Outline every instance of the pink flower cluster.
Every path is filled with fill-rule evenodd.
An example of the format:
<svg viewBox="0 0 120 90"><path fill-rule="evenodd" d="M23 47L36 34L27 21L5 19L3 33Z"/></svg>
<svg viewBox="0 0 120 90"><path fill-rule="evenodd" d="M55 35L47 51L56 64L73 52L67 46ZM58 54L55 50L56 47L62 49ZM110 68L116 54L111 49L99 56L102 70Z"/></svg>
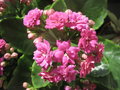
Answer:
<svg viewBox="0 0 120 90"><path fill-rule="evenodd" d="M43 10L41 10L37 8L34 9L29 11L27 15L26 14L23 20L23 23L26 27L30 28L34 28L35 26L39 26L40 24L40 18L42 15Z"/></svg>
<svg viewBox="0 0 120 90"><path fill-rule="evenodd" d="M80 78L85 78L87 74L89 74L94 66L95 68L95 63L99 63L101 61L103 54L104 49L104 45L99 43L98 42L98 38L97 38L95 30L90 27L91 26L95 23L93 21L88 19L89 18L79 12L73 12L70 10L64 11L66 12L61 12L55 11L51 9L52 10L43 11L43 15L45 15L46 20L45 18L46 23L45 24L44 30L47 29L53 29L64 30L70 29L79 31L80 35L80 38L78 42L78 46L72 46L72 44L70 40L66 41L58 40L56 42L57 49L53 49L54 46L51 46L49 42L47 40L43 40L40 36L39 39L40 40L37 40L35 39L34 43L37 49L38 50L34 51L34 55L33 60L34 58L36 62L41 68L42 66L42 72L39 73L39 74L42 78L51 82L59 82L62 80L69 82L70 82L76 79L76 75L80 74ZM40 17L42 14L42 10L35 9L30 11L29 11L28 15L25 16L24 21L24 25L28 27L29 28L39 25L40 25ZM37 16L37 15L40 10L41 14ZM32 16L31 14L32 12Z"/></svg>
<svg viewBox="0 0 120 90"><path fill-rule="evenodd" d="M77 53L79 52L79 48L77 47L73 47L70 45L70 41L63 41L63 42L58 40L56 44L57 44L58 47L59 48L53 51L51 51L49 42L45 40L42 41L35 44L35 45L37 49L34 53L34 55L33 59L35 59L38 65L42 67L43 71L38 75L42 76L42 78L50 81L51 82L58 82L62 80L69 82L72 82L70 81L75 80L76 76L78 73L77 69L76 71L75 69L76 65L75 64L75 59L78 59L78 55ZM48 72L45 71L50 67L51 67L51 70ZM53 68L54 64L56 64L55 67L54 66ZM57 64L60 64L58 67Z"/></svg>
<svg viewBox="0 0 120 90"><path fill-rule="evenodd" d="M86 18L86 16L81 14L81 13L72 12L71 10L67 10L66 12L56 12L50 15L49 16L46 20L46 23L45 28L48 29L55 29L55 28L59 30L62 30L66 27L70 27L68 28L74 29L80 31L84 30L89 29L89 21L87 16Z"/></svg>

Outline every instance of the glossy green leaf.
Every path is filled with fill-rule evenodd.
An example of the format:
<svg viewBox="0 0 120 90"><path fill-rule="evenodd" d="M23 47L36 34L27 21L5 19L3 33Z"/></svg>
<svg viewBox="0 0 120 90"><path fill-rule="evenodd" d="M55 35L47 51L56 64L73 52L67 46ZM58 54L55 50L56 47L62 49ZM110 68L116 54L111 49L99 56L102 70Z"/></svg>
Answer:
<svg viewBox="0 0 120 90"><path fill-rule="evenodd" d="M7 19L3 20L0 24L0 32L2 32L2 36L7 42L11 42L9 43L11 44L22 52L26 54L32 54L35 48L33 43L31 39L30 41L27 37L27 31L25 27L24 28L22 20L18 19L13 19L15 18L11 19Z"/></svg>
<svg viewBox="0 0 120 90"><path fill-rule="evenodd" d="M31 58L33 57L31 56L23 55L23 57L22 55L18 61L17 66L14 72L13 71L13 76L10 81L7 88L9 88L6 90L24 90L22 86L23 82L26 82L31 83L31 68L33 61Z"/></svg>
<svg viewBox="0 0 120 90"><path fill-rule="evenodd" d="M34 88L39 88L46 87L49 83L48 81L44 81L43 78L42 80L40 76L38 76L38 72L39 74L41 70L40 66L37 65L35 61L34 62L32 66L32 75L31 73L32 83Z"/></svg>
<svg viewBox="0 0 120 90"><path fill-rule="evenodd" d="M108 64L102 64L98 66L97 66L92 70L90 74L94 77L103 77L109 74L110 73L109 66Z"/></svg>
<svg viewBox="0 0 120 90"><path fill-rule="evenodd" d="M95 21L95 24L93 28L96 29L98 29L104 22L105 17L107 16L107 9L106 11L107 5L107 0L87 0L82 9L82 12L91 19Z"/></svg>

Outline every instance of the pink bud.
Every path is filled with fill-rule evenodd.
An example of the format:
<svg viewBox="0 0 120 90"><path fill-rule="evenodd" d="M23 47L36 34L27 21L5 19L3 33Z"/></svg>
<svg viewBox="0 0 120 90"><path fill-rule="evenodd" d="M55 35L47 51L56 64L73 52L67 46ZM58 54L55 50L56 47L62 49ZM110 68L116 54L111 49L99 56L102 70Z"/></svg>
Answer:
<svg viewBox="0 0 120 90"><path fill-rule="evenodd" d="M1 66L4 67L6 66L6 63L4 61L0 63Z"/></svg>
<svg viewBox="0 0 120 90"><path fill-rule="evenodd" d="M10 44L6 43L5 46L5 50L11 49L10 48Z"/></svg>
<svg viewBox="0 0 120 90"><path fill-rule="evenodd" d="M54 13L56 11L54 9L50 9L48 10L44 10L43 13L44 15L48 15L48 16Z"/></svg>
<svg viewBox="0 0 120 90"><path fill-rule="evenodd" d="M11 54L10 53L6 53L5 55L4 53L4 57L6 60L10 60L11 58Z"/></svg>
<svg viewBox="0 0 120 90"><path fill-rule="evenodd" d="M82 12L78 12L78 14L82 15Z"/></svg>
<svg viewBox="0 0 120 90"><path fill-rule="evenodd" d="M28 34L32 32L28 30L27 31Z"/></svg>
<svg viewBox="0 0 120 90"><path fill-rule="evenodd" d="M18 56L19 55L15 52L14 51L11 55L11 58L17 58Z"/></svg>
<svg viewBox="0 0 120 90"><path fill-rule="evenodd" d="M72 10L68 9L65 11L65 13L70 14L72 13Z"/></svg>
<svg viewBox="0 0 120 90"><path fill-rule="evenodd" d="M41 42L43 39L41 36L39 37L35 39L34 39L33 43L36 44L39 42Z"/></svg>
<svg viewBox="0 0 120 90"><path fill-rule="evenodd" d="M28 90L32 90L29 88L25 89Z"/></svg>
<svg viewBox="0 0 120 90"><path fill-rule="evenodd" d="M23 88L27 88L28 87L28 83L26 82L23 83Z"/></svg>
<svg viewBox="0 0 120 90"><path fill-rule="evenodd" d="M83 59L87 59L87 55L86 54L82 54L82 57Z"/></svg>
<svg viewBox="0 0 120 90"><path fill-rule="evenodd" d="M12 46L10 49L11 52L14 52L14 48Z"/></svg>
<svg viewBox="0 0 120 90"><path fill-rule="evenodd" d="M29 33L28 35L28 39L31 39L32 40L36 38L36 35L32 33Z"/></svg>
<svg viewBox="0 0 120 90"><path fill-rule="evenodd" d="M89 25L92 26L96 23L92 20L89 20Z"/></svg>

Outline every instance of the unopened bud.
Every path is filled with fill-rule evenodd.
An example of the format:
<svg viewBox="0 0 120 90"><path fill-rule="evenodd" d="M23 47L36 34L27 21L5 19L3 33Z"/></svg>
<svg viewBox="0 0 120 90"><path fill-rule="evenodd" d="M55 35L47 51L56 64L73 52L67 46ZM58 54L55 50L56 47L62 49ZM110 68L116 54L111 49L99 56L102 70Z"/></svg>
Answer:
<svg viewBox="0 0 120 90"><path fill-rule="evenodd" d="M36 38L36 35L32 33L29 33L28 35L28 39L31 39L32 40Z"/></svg>
<svg viewBox="0 0 120 90"><path fill-rule="evenodd" d="M82 57L83 59L87 59L87 55L86 54L82 54Z"/></svg>
<svg viewBox="0 0 120 90"><path fill-rule="evenodd" d="M82 12L78 12L78 14L82 15Z"/></svg>
<svg viewBox="0 0 120 90"><path fill-rule="evenodd" d="M27 31L28 34L32 32L28 30Z"/></svg>
<svg viewBox="0 0 120 90"><path fill-rule="evenodd" d="M54 9L50 9L48 10L44 10L43 13L44 15L48 15L48 16L54 13L55 12Z"/></svg>
<svg viewBox="0 0 120 90"><path fill-rule="evenodd" d="M14 52L14 48L12 46L10 49L10 52Z"/></svg>
<svg viewBox="0 0 120 90"><path fill-rule="evenodd" d="M6 63L4 61L0 63L0 66L5 67L6 65Z"/></svg>
<svg viewBox="0 0 120 90"><path fill-rule="evenodd" d="M32 90L29 88L25 89L28 90Z"/></svg>
<svg viewBox="0 0 120 90"><path fill-rule="evenodd" d="M5 46L5 50L11 49L10 48L10 44L6 43Z"/></svg>
<svg viewBox="0 0 120 90"><path fill-rule="evenodd" d="M10 53L6 53L5 55L4 53L4 57L6 60L10 60L11 58L11 54Z"/></svg>
<svg viewBox="0 0 120 90"><path fill-rule="evenodd" d="M72 10L68 9L65 11L65 13L70 14L72 13Z"/></svg>
<svg viewBox="0 0 120 90"><path fill-rule="evenodd" d="M44 39L41 37L37 37L39 38L34 39L33 43L36 44L39 42L40 42Z"/></svg>
<svg viewBox="0 0 120 90"><path fill-rule="evenodd" d="M19 55L15 52L14 51L11 55L11 58L17 58L18 56Z"/></svg>
<svg viewBox="0 0 120 90"><path fill-rule="evenodd" d="M92 26L96 23L92 20L89 20L89 25Z"/></svg>
<svg viewBox="0 0 120 90"><path fill-rule="evenodd" d="M23 83L23 88L27 88L28 87L28 83L26 82Z"/></svg>

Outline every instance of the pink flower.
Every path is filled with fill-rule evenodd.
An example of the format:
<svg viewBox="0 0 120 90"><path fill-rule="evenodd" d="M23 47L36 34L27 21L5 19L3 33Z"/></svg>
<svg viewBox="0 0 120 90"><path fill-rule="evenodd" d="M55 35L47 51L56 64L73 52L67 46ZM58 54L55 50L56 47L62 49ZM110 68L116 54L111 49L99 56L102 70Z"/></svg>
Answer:
<svg viewBox="0 0 120 90"><path fill-rule="evenodd" d="M78 29L76 30L80 31L84 30L89 29L89 21L87 16L86 18L86 16L79 13L74 12L70 12L70 9L68 14L68 12L67 12L69 20L68 18L68 21L70 22L66 23L66 26L71 28L72 29Z"/></svg>
<svg viewBox="0 0 120 90"><path fill-rule="evenodd" d="M66 51L66 48L67 50L70 46L70 41L63 41L57 40L57 43L56 43L58 47L59 50Z"/></svg>
<svg viewBox="0 0 120 90"><path fill-rule="evenodd" d="M5 40L1 39L0 40L0 52L2 52L5 48L5 44L6 44Z"/></svg>
<svg viewBox="0 0 120 90"><path fill-rule="evenodd" d="M98 39L96 35L96 32L93 30L83 30L81 33L81 38L79 40L78 46L84 51L86 52L84 53L89 53L93 51L94 51L95 48L98 42L97 43Z"/></svg>
<svg viewBox="0 0 120 90"><path fill-rule="evenodd" d="M55 50L54 52L53 50L54 60L56 62L62 62L62 59L64 55L64 52L60 50Z"/></svg>
<svg viewBox="0 0 120 90"><path fill-rule="evenodd" d="M5 9L7 5L6 6L5 0L0 0L0 12L3 12Z"/></svg>
<svg viewBox="0 0 120 90"><path fill-rule="evenodd" d="M36 44L36 48L38 49L34 52L34 55L33 59L35 59L38 65L44 68L45 69L49 68L47 67L51 65L52 65L52 61L51 56L52 58L52 52L50 52L50 45L48 41L44 40L43 42L40 42Z"/></svg>
<svg viewBox="0 0 120 90"><path fill-rule="evenodd" d="M104 45L102 44L98 44L96 47L95 52L94 50L95 58L95 62L98 63L100 62L103 56L104 49Z"/></svg>
<svg viewBox="0 0 120 90"><path fill-rule="evenodd" d="M95 64L94 59L94 57L93 56L89 56L85 61L81 62L80 67L80 75L81 79L83 76L83 78L87 76L86 75L90 73L92 69L92 68L96 67L93 65Z"/></svg>
<svg viewBox="0 0 120 90"><path fill-rule="evenodd" d="M65 25L66 22L67 24L68 20L68 15L67 14L62 12L57 12L56 10L56 12L52 14L46 19L46 23L45 28L48 29L55 29L55 28L59 30L63 30Z"/></svg>
<svg viewBox="0 0 120 90"><path fill-rule="evenodd" d="M36 26L40 25L40 18L42 15L43 10L41 10L37 8L34 9L29 11L27 15L26 14L23 20L24 25L29 28L34 28Z"/></svg>
<svg viewBox="0 0 120 90"><path fill-rule="evenodd" d="M70 48L66 50L67 55L72 59L78 59L78 52L81 50L77 47L73 47L71 46Z"/></svg>

